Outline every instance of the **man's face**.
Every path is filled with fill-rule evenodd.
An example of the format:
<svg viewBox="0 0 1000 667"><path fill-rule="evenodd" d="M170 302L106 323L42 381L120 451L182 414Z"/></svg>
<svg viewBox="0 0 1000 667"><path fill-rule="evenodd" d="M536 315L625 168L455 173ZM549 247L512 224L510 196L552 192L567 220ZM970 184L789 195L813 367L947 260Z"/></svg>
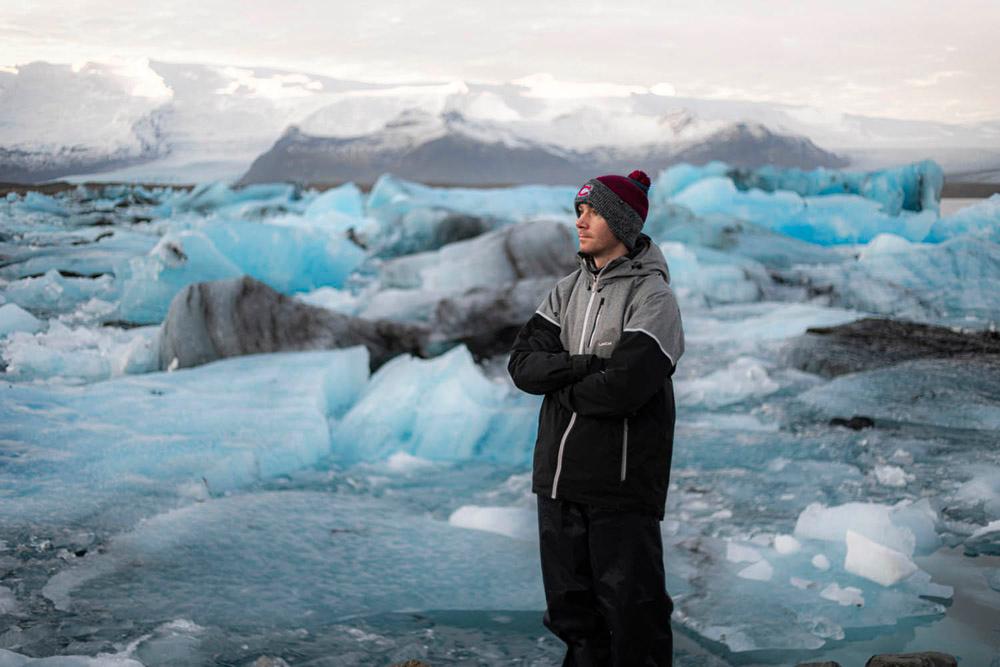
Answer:
<svg viewBox="0 0 1000 667"><path fill-rule="evenodd" d="M620 242L611 231L605 218L598 213L588 203L581 203L578 208L579 215L576 223L581 251L592 256L601 256Z"/></svg>

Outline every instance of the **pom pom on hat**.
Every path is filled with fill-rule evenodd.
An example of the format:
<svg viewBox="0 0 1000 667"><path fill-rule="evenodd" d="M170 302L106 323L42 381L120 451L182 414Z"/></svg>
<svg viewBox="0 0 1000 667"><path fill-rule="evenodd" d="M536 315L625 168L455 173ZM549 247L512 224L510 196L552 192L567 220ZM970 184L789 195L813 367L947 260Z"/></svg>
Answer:
<svg viewBox="0 0 1000 667"><path fill-rule="evenodd" d="M640 170L633 170L628 176L629 179L633 181L647 194L650 186L651 186L651 182L647 174Z"/></svg>

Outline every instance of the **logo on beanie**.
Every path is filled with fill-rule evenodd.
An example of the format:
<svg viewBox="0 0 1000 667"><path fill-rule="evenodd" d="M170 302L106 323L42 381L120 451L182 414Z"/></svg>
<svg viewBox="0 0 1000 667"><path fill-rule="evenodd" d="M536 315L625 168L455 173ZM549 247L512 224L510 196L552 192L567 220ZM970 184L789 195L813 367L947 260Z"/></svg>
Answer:
<svg viewBox="0 0 1000 667"><path fill-rule="evenodd" d="M586 184L581 187L576 196L578 197L584 197L590 194L592 188L592 184Z"/></svg>

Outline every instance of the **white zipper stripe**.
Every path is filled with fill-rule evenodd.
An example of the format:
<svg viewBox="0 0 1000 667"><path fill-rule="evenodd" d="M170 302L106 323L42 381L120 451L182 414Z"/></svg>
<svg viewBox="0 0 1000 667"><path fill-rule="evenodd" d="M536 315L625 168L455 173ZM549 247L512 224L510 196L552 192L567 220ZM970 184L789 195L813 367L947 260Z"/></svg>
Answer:
<svg viewBox="0 0 1000 667"><path fill-rule="evenodd" d="M600 317L602 313L601 303L599 301L598 311L596 315L595 320L587 346L588 351L592 349L594 336L595 336Z"/></svg>
<svg viewBox="0 0 1000 667"><path fill-rule="evenodd" d="M562 468L563 454L566 441L578 414L574 411L568 424L562 436L557 456L557 464L552 487L551 498L556 500L558 483ZM579 354L583 353L585 339L586 335L587 323L594 299L597 293L597 288L600 276L603 271L607 266L606 264L598 273L594 280L591 290L592 291L585 314L584 323L581 332L579 347Z"/></svg>
<svg viewBox="0 0 1000 667"><path fill-rule="evenodd" d="M586 335L587 323L590 314L593 301L597 293L596 286L597 282L595 278L590 299L589 299L587 308L585 312L585 318L581 333L579 345L578 354L582 354L584 349L584 344Z"/></svg>
<svg viewBox="0 0 1000 667"><path fill-rule="evenodd" d="M551 496L552 500L556 498L557 487L562 468L563 452L566 440L571 429L576 419L577 413L573 412L570 420L562 436L558 452L557 463L553 484Z"/></svg>
<svg viewBox="0 0 1000 667"><path fill-rule="evenodd" d="M622 452L622 457L620 481L625 481L626 477L627 448L628 438L628 418L624 418L624 425L623 439Z"/></svg>

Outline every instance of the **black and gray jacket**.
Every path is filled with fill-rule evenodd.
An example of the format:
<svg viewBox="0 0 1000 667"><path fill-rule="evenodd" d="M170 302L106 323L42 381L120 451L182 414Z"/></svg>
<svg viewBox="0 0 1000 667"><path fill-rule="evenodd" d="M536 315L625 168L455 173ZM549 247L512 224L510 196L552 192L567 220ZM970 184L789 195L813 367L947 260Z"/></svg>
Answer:
<svg viewBox="0 0 1000 667"><path fill-rule="evenodd" d="M646 511L663 519L671 463L675 408L671 375L685 347L680 311L669 283L669 270L660 249L641 233L631 253L611 261L598 272L589 256L578 252L580 268L559 281L538 309L518 333L507 368L516 386L528 393L544 394L534 452L532 490L536 493L599 506Z"/></svg>

